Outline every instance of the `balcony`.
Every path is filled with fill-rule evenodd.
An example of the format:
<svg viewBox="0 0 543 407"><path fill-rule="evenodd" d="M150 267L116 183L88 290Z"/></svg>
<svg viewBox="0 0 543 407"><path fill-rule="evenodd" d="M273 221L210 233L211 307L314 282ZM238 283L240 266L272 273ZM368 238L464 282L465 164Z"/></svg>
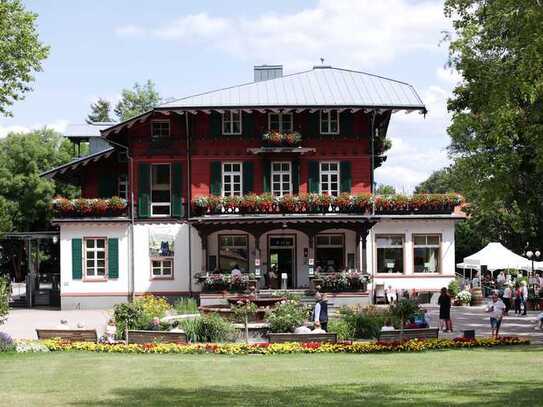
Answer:
<svg viewBox="0 0 543 407"><path fill-rule="evenodd" d="M80 198L71 200L61 197L56 197L50 205L56 219L88 218L116 218L128 216L128 204L126 200L118 197L114 197L109 199L92 199Z"/></svg>
<svg viewBox="0 0 543 407"><path fill-rule="evenodd" d="M463 198L457 194L419 194L408 196L402 195L376 196L366 193L352 195L344 193L336 197L324 194L312 194L287 195L280 197L275 197L270 194L221 197L210 195L196 197L192 202L193 213L197 216L216 215L269 214L326 214L337 213L367 215L371 214L374 207L376 215L451 214L455 208L463 203Z"/></svg>

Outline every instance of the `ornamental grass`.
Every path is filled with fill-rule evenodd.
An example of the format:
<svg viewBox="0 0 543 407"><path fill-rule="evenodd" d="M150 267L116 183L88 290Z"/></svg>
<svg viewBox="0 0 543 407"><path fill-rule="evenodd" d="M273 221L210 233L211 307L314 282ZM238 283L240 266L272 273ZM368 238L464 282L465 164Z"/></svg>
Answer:
<svg viewBox="0 0 543 407"><path fill-rule="evenodd" d="M419 352L431 350L463 349L470 348L489 348L498 346L529 345L529 340L516 337L502 337L498 339L489 338L473 339L460 338L450 339L432 339L424 340L414 339L402 342L393 342L387 343L375 342L301 343L294 342L286 343L261 343L249 344L235 343L181 344L152 343L148 344L112 344L81 342L71 342L58 339L45 340L40 342L50 351L81 351L115 353L191 354L199 354L208 353L230 355L241 355L258 354L267 355L311 353L351 353L355 354L397 352Z"/></svg>

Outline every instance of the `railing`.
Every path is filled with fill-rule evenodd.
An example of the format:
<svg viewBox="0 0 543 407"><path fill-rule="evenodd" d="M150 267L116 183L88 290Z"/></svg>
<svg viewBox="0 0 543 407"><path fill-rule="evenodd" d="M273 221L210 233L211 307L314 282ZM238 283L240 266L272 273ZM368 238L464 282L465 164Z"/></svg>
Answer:
<svg viewBox="0 0 543 407"><path fill-rule="evenodd" d="M114 197L109 199L92 199L80 198L71 200L64 198L58 198L54 199L51 206L56 218L72 218L115 217L128 216L128 202L124 199L118 197Z"/></svg>

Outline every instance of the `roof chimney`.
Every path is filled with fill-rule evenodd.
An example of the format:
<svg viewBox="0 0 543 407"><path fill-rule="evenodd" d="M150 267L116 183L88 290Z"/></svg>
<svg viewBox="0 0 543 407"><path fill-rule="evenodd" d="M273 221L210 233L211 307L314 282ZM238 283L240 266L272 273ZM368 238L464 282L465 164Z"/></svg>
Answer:
<svg viewBox="0 0 543 407"><path fill-rule="evenodd" d="M254 67L254 80L255 82L268 80L278 78L283 76L283 65L259 65Z"/></svg>

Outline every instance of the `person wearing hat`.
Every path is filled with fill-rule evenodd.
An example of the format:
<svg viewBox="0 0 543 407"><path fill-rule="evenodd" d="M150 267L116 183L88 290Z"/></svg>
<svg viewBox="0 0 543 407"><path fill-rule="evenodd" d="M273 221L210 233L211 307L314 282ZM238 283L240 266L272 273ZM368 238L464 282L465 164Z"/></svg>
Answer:
<svg viewBox="0 0 543 407"><path fill-rule="evenodd" d="M512 291L511 286L510 284L506 284L503 294L502 298L505 305L505 310L504 315L508 316L508 312L511 308Z"/></svg>
<svg viewBox="0 0 543 407"><path fill-rule="evenodd" d="M315 326L319 325L322 330L327 331L328 315L328 306L326 294L318 292L315 294L315 298L317 301L313 312L313 316L312 318L315 324Z"/></svg>

